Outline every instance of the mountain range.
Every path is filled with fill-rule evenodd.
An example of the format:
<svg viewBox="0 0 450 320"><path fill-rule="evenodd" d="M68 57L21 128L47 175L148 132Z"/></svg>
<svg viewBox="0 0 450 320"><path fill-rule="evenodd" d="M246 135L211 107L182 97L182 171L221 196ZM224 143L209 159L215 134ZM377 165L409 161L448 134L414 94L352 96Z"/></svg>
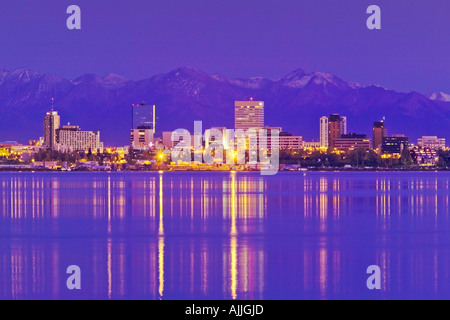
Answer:
<svg viewBox="0 0 450 320"><path fill-rule="evenodd" d="M68 123L79 125L85 130L101 131L101 138L105 145L129 145L129 132L131 125L131 104L144 102L157 105L157 134L183 127L193 132L194 120L202 120L204 129L213 126L234 127L234 101L253 99L265 101L265 124L271 126L281 126L286 131L303 136L305 140L319 140L319 117L335 113L348 116L348 132L366 133L371 137L372 123L385 117L389 134L404 134L414 140L423 135L435 135L449 139L450 109L450 95L438 91L428 96L416 92L402 93L374 85L365 86L354 82L344 80L330 73L308 72L298 69L279 79L251 78L236 79L217 74L210 74L188 67L183 67L164 74L159 74L147 79L136 81L111 73L101 77L94 74L85 74L74 80L68 80L53 74L41 74L25 68L12 71L0 70L0 141L18 141L24 143L30 139L36 139L43 135L43 117L51 108L51 97L55 98L54 109L60 113L62 125Z"/></svg>

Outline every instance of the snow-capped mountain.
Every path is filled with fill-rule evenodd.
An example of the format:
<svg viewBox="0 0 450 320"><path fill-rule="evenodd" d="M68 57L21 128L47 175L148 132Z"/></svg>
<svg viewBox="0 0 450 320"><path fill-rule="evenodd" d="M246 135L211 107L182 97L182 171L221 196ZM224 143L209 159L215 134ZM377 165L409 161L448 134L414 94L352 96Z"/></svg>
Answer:
<svg viewBox="0 0 450 320"><path fill-rule="evenodd" d="M306 140L319 139L319 116L335 113L348 115L348 131L371 134L372 122L385 117L389 133L403 133L414 139L422 135L437 135L449 138L448 129L450 121L450 103L446 94L425 96L416 92L400 93L377 86L363 86L324 72L308 72L298 69L279 79L272 80L259 77L235 79L216 74L211 75L193 68L183 67L164 74L159 74L145 80L135 81L111 73L101 77L94 74L85 74L74 80L68 80L52 74L40 74L25 68L9 72L0 70L0 140L18 140L22 142L42 136L42 118L51 105L51 98L55 96L55 109L60 113L62 123L79 124L83 129L101 131L103 141L107 144L128 144L131 119L131 104L145 102L157 105L157 132L185 128L192 131L194 120L202 120L204 128L212 126L226 126L232 128L234 124L234 101L252 98L265 101L265 125L282 126L284 130L303 136Z"/></svg>
<svg viewBox="0 0 450 320"><path fill-rule="evenodd" d="M442 92L435 92L430 95L429 94L429 99L433 100L438 101L450 102L450 94L446 94Z"/></svg>

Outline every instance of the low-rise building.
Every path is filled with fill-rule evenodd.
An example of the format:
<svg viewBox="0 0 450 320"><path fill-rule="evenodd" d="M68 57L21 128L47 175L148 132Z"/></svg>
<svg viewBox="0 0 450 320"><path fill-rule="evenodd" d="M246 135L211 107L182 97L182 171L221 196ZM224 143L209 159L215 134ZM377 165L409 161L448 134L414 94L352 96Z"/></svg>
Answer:
<svg viewBox="0 0 450 320"><path fill-rule="evenodd" d="M321 149L325 149L328 147L322 147L322 143L320 142L316 142L314 141L310 142L306 141L302 141L302 148L305 149L314 149L312 150L323 148Z"/></svg>
<svg viewBox="0 0 450 320"><path fill-rule="evenodd" d="M432 166L436 165L439 161L439 156L436 150L428 147L414 147L411 151L411 157L415 162L421 166Z"/></svg>
<svg viewBox="0 0 450 320"><path fill-rule="evenodd" d="M340 151L346 151L358 149L363 149L368 150L370 149L372 144L370 139L364 134L357 134L353 133L351 134L344 134L339 138L334 140L334 148Z"/></svg>
<svg viewBox="0 0 450 320"><path fill-rule="evenodd" d="M295 136L292 134L284 132L280 132L279 137L279 145L280 149L286 149L299 150L303 148L303 140L302 136Z"/></svg>
<svg viewBox="0 0 450 320"><path fill-rule="evenodd" d="M70 125L64 126L57 130L57 150L61 152L67 152L80 151L89 152L89 149L92 153L103 152L103 144L100 140L100 132L86 131L82 131L79 126L72 126Z"/></svg>
<svg viewBox="0 0 450 320"><path fill-rule="evenodd" d="M381 149L383 154L397 155L401 155L403 151L403 150L408 149L409 145L409 138L404 136L405 135L394 135L391 137L387 137L383 138L383 141Z"/></svg>
<svg viewBox="0 0 450 320"><path fill-rule="evenodd" d="M422 136L424 137L418 139L418 146L424 148L429 148L433 150L438 150L447 148L446 147L446 142L445 138L439 138L436 136Z"/></svg>

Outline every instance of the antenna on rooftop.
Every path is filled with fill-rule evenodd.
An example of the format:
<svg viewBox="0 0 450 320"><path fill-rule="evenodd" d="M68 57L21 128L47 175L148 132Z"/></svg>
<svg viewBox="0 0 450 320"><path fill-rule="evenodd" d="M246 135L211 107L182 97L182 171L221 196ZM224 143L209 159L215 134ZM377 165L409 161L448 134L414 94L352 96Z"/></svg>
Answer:
<svg viewBox="0 0 450 320"><path fill-rule="evenodd" d="M52 101L51 108L52 113L54 110L54 99L52 96L51 101Z"/></svg>

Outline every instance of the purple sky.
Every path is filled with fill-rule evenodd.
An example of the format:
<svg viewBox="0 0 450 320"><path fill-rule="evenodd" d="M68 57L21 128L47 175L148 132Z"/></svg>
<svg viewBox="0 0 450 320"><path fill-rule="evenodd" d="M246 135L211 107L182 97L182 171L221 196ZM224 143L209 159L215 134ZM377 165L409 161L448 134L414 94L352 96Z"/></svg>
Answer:
<svg viewBox="0 0 450 320"><path fill-rule="evenodd" d="M299 67L309 71L331 72L345 79L367 84L378 84L388 88L404 91L415 90L424 93L439 91L450 93L450 1L446 0L250 0L66 0L9 0L0 2L0 68L11 69L28 67L42 73L51 72L72 79L86 72L102 75L112 72L137 80L182 66L190 66L212 73L219 73L234 77L261 76L271 78L278 78ZM82 31L69 31L66 27L66 8L73 3L82 8ZM382 30L374 31L366 29L366 8L373 3L382 8Z"/></svg>

